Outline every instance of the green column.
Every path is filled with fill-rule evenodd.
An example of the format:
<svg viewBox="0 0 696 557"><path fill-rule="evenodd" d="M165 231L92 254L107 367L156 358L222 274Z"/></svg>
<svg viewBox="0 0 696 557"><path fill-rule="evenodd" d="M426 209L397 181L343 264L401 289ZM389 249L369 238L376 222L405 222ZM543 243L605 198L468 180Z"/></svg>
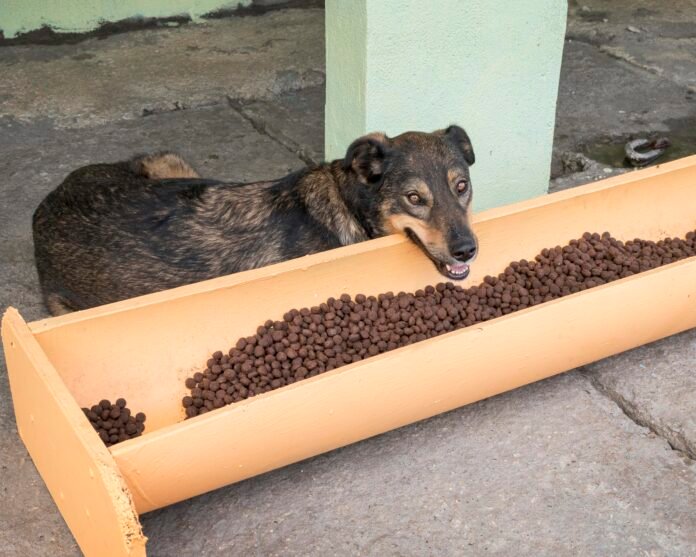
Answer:
<svg viewBox="0 0 696 557"><path fill-rule="evenodd" d="M474 145L476 160L472 173L477 210L509 203L545 193L548 186L556 102L567 11L567 0L326 0L327 87L326 102L326 159L342 157L348 144L363 133L381 130L392 136L408 130L432 131L456 122L468 131Z"/></svg>

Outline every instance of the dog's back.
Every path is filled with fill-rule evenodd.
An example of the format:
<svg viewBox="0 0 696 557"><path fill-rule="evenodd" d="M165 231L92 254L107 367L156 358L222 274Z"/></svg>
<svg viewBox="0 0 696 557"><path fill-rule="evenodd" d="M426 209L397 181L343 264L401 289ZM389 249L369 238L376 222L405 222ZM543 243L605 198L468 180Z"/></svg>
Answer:
<svg viewBox="0 0 696 557"><path fill-rule="evenodd" d="M36 266L45 302L52 314L56 315L152 291L154 281L147 269L147 260L153 258L151 247L138 240L165 227L171 218L185 218L185 212L193 210L190 201L201 195L205 188L220 182L199 179L192 169L188 177L169 179L164 163L154 161L155 167L140 157L133 161L85 166L69 174L63 182L43 200L33 215L33 231ZM173 282L161 265L162 257L158 257L157 280L165 285L178 285L180 281ZM123 292L124 284L119 278L124 267L129 269L129 292ZM152 168L157 168L157 176L164 179L154 181L149 178ZM116 260L106 253L122 253L123 260ZM113 292L111 299L104 300L104 292ZM172 174L182 175L175 167Z"/></svg>
<svg viewBox="0 0 696 557"><path fill-rule="evenodd" d="M45 302L52 314L57 315L266 265L339 246L340 242L335 233L318 224L310 214L296 186L304 170L277 181L246 184L228 183L194 177L176 160L163 161L161 156L146 156L127 162L92 165L74 171L38 206L33 219L33 229L36 265ZM326 207L326 203L317 200L316 206Z"/></svg>

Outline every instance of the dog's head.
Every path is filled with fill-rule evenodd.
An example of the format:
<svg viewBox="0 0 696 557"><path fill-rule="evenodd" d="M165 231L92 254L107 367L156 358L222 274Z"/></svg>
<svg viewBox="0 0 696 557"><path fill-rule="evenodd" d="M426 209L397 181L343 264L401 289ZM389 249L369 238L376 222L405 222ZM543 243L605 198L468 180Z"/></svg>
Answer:
<svg viewBox="0 0 696 557"><path fill-rule="evenodd" d="M454 125L431 133L409 132L390 139L385 134L370 134L355 141L348 150L342 167L357 184L357 206L362 207L371 227L379 234L403 233L421 248L445 277L462 281L469 273L469 265L477 254L477 240L470 226L470 208L473 195L468 168L475 162L474 152L468 136L462 128Z"/></svg>

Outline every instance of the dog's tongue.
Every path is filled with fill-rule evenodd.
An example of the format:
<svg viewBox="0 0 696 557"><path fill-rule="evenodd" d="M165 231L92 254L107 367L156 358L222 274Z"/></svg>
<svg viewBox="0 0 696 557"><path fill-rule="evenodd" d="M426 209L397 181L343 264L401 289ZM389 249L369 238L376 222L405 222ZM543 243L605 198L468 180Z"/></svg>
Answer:
<svg viewBox="0 0 696 557"><path fill-rule="evenodd" d="M458 275L464 274L468 269L468 265L467 265L463 263L456 263L458 264L451 265L447 265L448 270L452 273Z"/></svg>

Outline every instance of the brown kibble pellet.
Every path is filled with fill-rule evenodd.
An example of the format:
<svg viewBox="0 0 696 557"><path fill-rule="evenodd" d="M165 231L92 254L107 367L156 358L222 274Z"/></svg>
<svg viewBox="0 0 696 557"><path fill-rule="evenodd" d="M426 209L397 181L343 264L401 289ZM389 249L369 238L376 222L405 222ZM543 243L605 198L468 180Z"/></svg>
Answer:
<svg viewBox="0 0 696 557"><path fill-rule="evenodd" d="M99 404L92 406L91 409L83 408L83 411L93 427L103 442L108 446L121 442L140 435L144 429L145 414L139 413L143 418L139 425L143 427L139 430L135 418L131 417L131 410L126 406L127 402L124 398L119 398L112 404L106 399L99 402ZM191 397L184 397L183 403L186 404Z"/></svg>
<svg viewBox="0 0 696 557"><path fill-rule="evenodd" d="M283 315L283 321L268 320L256 329L256 335L240 338L229 351L229 358L217 350L208 361L207 368L185 381L192 395L181 399L188 419L212 410L378 354L505 315L696 255L696 231L686 234L685 239L669 238L655 242L637 239L623 242L611 237L609 233L587 233L566 245L543 249L535 257L512 262L497 275L487 275L480 284L463 287L451 282L428 285L414 293L388 292L368 296L361 293L352 298L347 292L309 308L292 309ZM104 409L97 404L88 416L96 428Z"/></svg>

